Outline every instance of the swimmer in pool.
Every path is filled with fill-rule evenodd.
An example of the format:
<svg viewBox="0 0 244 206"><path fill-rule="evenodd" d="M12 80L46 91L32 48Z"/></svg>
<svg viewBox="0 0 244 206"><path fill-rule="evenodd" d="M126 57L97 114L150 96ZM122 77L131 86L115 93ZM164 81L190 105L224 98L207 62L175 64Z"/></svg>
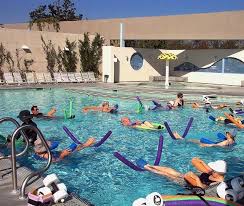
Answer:
<svg viewBox="0 0 244 206"><path fill-rule="evenodd" d="M45 115L39 111L39 110L38 106L32 106L31 109L32 116L38 118L46 118L44 117L48 118L52 118L55 117L56 110L57 109L53 108Z"/></svg>
<svg viewBox="0 0 244 206"><path fill-rule="evenodd" d="M190 171L185 174L183 174L171 168L162 166L156 166L147 164L144 160L140 159L137 163L138 166L148 171L168 178L174 181L179 183L184 181L185 183L189 184L194 187L200 187L204 189L208 188L211 185L224 181L224 176L227 170L227 166L225 161L221 160L215 161L216 162L211 162L207 164L202 160L198 158L193 158L192 161L193 166L201 173L200 175L196 175L196 174Z"/></svg>
<svg viewBox="0 0 244 206"><path fill-rule="evenodd" d="M202 147L224 147L231 146L235 144L235 138L237 134L237 130L235 129L232 130L228 132L226 132L226 140L224 140L216 144L205 144L200 142L200 140L192 139L188 139L187 141L198 144ZM183 140L182 136L181 136L176 132L173 133L176 139L180 139Z"/></svg>
<svg viewBox="0 0 244 206"><path fill-rule="evenodd" d="M136 128L137 126L141 126L146 127L156 129L154 128L156 127L152 125L153 124L147 121L143 121L143 122L138 120L134 122L130 122L132 121L127 117L122 117L121 120L122 125L125 126ZM161 126L158 126L158 128L155 128L158 129L162 129Z"/></svg>

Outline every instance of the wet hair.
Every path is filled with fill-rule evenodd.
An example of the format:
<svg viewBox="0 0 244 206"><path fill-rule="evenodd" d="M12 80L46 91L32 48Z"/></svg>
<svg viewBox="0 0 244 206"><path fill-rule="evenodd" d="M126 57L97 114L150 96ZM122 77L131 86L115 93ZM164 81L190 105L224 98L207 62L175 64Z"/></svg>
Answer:
<svg viewBox="0 0 244 206"><path fill-rule="evenodd" d="M177 95L178 98L182 98L183 97L183 93L179 92Z"/></svg>
<svg viewBox="0 0 244 206"><path fill-rule="evenodd" d="M31 108L31 111L33 111L38 108L38 106L34 106L34 104Z"/></svg>

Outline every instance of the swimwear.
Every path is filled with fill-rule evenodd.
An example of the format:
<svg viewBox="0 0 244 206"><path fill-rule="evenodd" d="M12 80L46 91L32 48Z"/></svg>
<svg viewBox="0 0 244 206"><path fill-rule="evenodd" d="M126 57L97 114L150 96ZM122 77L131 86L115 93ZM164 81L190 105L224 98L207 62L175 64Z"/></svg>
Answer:
<svg viewBox="0 0 244 206"><path fill-rule="evenodd" d="M202 173L199 177L199 178L203 184L204 184L208 186L215 181L211 181L209 178L211 175L207 173Z"/></svg>

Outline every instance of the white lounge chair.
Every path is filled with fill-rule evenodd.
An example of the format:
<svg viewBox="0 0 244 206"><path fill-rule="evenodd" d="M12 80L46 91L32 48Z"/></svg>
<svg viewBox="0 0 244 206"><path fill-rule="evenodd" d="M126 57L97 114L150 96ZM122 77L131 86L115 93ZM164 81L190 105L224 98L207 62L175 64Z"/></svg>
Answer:
<svg viewBox="0 0 244 206"><path fill-rule="evenodd" d="M84 82L88 82L89 84L90 80L87 72L83 72L82 75L82 79L83 77Z"/></svg>
<svg viewBox="0 0 244 206"><path fill-rule="evenodd" d="M79 82L84 82L83 78L82 77L81 73L77 73L79 72L75 73L75 77L78 83Z"/></svg>
<svg viewBox="0 0 244 206"><path fill-rule="evenodd" d="M89 80L92 82L96 82L96 78L95 77L94 72L88 72Z"/></svg>
<svg viewBox="0 0 244 206"><path fill-rule="evenodd" d="M77 83L78 82L75 76L75 73L72 73L68 72L67 75L68 73L68 77L71 83L72 82Z"/></svg>
<svg viewBox="0 0 244 206"><path fill-rule="evenodd" d="M63 82L61 76L61 74L59 73L54 73L54 79L56 83L62 83Z"/></svg>
<svg viewBox="0 0 244 206"><path fill-rule="evenodd" d="M45 82L48 83L54 83L53 79L52 78L50 73L48 72L49 73L44 73Z"/></svg>
<svg viewBox="0 0 244 206"><path fill-rule="evenodd" d="M20 84L27 83L25 82L24 82L20 74L21 73L15 72L13 74L14 80L16 83Z"/></svg>
<svg viewBox="0 0 244 206"><path fill-rule="evenodd" d="M44 83L46 83L45 80L43 73L36 73L36 79L39 84Z"/></svg>
<svg viewBox="0 0 244 206"><path fill-rule="evenodd" d="M11 75L13 74L8 72L3 74L5 82L7 83L5 84L16 84L16 81L15 83L13 76Z"/></svg>
<svg viewBox="0 0 244 206"><path fill-rule="evenodd" d="M33 72L29 72L27 73L26 74L26 79L28 84L32 84L36 83L35 79L34 74Z"/></svg>
<svg viewBox="0 0 244 206"><path fill-rule="evenodd" d="M67 73L61 73L61 78L63 83L69 83L72 81L70 81L68 76Z"/></svg>

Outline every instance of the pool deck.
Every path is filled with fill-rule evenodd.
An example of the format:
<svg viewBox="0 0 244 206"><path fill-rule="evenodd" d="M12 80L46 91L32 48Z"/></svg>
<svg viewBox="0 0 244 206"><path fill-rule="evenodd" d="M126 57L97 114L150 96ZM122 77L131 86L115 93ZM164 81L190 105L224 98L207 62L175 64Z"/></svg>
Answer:
<svg viewBox="0 0 244 206"><path fill-rule="evenodd" d="M9 206L26 206L27 204L27 199L21 200L19 198L19 191L17 194L13 193L12 192L12 180L11 163L9 159L4 159L0 160L0 205ZM73 194L70 194L68 198L66 199L65 203L61 203L53 204L51 205L60 206L93 206L89 202L84 199L82 199ZM21 166L17 164L17 184L18 188L19 188L24 179L32 172L31 170L25 167ZM31 184L26 188L26 192L32 191L34 187L35 188L39 188L43 185L42 181L43 179L41 176L38 180Z"/></svg>
<svg viewBox="0 0 244 206"><path fill-rule="evenodd" d="M185 94L199 94L203 95L212 94L220 95L237 96L244 96L244 87L237 86L217 85L189 83L183 83L186 87L184 86L175 88L173 83L167 90L162 83L155 83L151 84L150 82L127 82L112 84L114 83L106 83L98 82L96 83L70 83L48 84L39 84L7 85L1 85L0 90L11 89L31 89L35 88L36 89L59 88L70 88L79 90L85 87L98 87L106 89L112 89L116 90L117 89L127 91L149 92L153 92L158 93L158 92L169 93L173 93L182 92Z"/></svg>

